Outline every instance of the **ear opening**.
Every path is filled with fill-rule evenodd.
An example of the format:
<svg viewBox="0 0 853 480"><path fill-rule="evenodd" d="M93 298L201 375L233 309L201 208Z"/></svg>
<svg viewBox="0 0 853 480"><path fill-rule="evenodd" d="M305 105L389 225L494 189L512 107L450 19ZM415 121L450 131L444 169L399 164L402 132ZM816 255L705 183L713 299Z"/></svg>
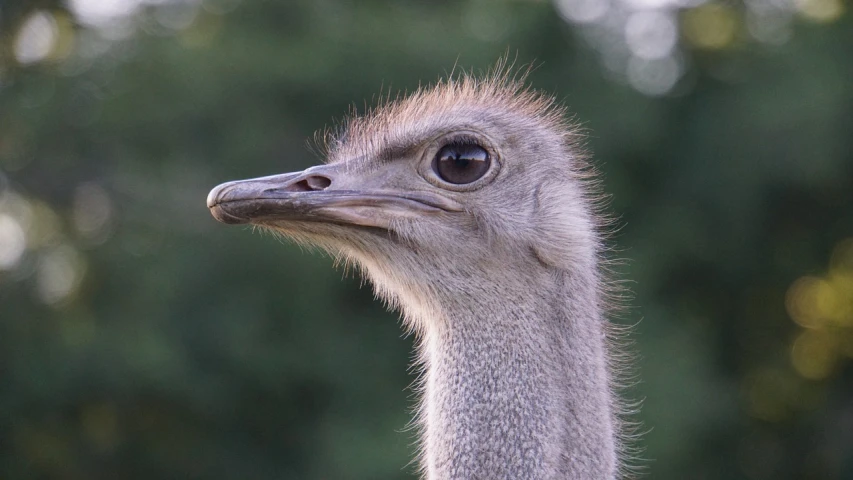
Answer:
<svg viewBox="0 0 853 480"><path fill-rule="evenodd" d="M594 265L598 243L594 223L590 217L583 196L567 192L565 188L549 188L550 183L544 183L536 189L535 207L533 214L534 232L531 240L531 249L538 261L549 266L566 270L576 269L584 265Z"/></svg>

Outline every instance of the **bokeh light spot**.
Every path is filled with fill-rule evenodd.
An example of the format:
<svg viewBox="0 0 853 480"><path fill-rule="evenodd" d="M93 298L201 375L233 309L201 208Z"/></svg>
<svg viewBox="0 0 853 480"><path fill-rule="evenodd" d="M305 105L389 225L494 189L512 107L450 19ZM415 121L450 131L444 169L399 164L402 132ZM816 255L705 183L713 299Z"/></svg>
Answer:
<svg viewBox="0 0 853 480"><path fill-rule="evenodd" d="M676 44L678 36L677 26L671 16L658 11L639 11L630 16L625 26L625 37L627 45L636 56L646 59L656 59L668 56L672 51Z"/></svg>
<svg viewBox="0 0 853 480"><path fill-rule="evenodd" d="M0 270L11 270L18 264L26 249L27 241L25 232L23 228L15 218L8 214L0 213Z"/></svg>
<svg viewBox="0 0 853 480"><path fill-rule="evenodd" d="M74 249L66 245L52 249L41 256L38 266L36 279L38 296L44 303L52 305L61 303L70 297L76 292L84 273L84 265L81 257Z"/></svg>
<svg viewBox="0 0 853 480"><path fill-rule="evenodd" d="M92 26L96 26L103 27L123 17L129 16L135 12L141 2L140 0L69 0L69 7L80 22Z"/></svg>
<svg viewBox="0 0 853 480"><path fill-rule="evenodd" d="M797 10L805 17L816 22L826 23L834 21L840 17L844 10L844 6L841 0L797 0L796 3Z"/></svg>
<svg viewBox="0 0 853 480"><path fill-rule="evenodd" d="M710 49L722 49L727 47L734 41L737 28L737 17L730 7L718 4L707 4L684 12L682 27L685 36L690 43L699 48Z"/></svg>
<svg viewBox="0 0 853 480"><path fill-rule="evenodd" d="M657 10L669 7L678 6L680 0L621 0L627 7L638 10Z"/></svg>
<svg viewBox="0 0 853 480"><path fill-rule="evenodd" d="M14 46L14 54L17 61L21 64L30 64L42 61L49 57L52 52L56 47L59 34L59 30L56 20L50 12L41 10L32 13L25 19L16 36Z"/></svg>
<svg viewBox="0 0 853 480"><path fill-rule="evenodd" d="M834 369L837 362L843 355L853 357L853 239L848 238L838 243L833 250L828 274L822 277L806 276L795 281L789 288L786 296L785 305L789 315L797 323L805 328L794 341L791 351L791 360L794 367L799 374L808 379L819 380L827 378Z"/></svg>
<svg viewBox="0 0 853 480"><path fill-rule="evenodd" d="M750 9L746 15L746 28L750 35L757 40L764 43L776 45L781 45L788 41L792 35L791 19L792 15L789 11L775 9L771 10L755 9Z"/></svg>
<svg viewBox="0 0 853 480"><path fill-rule="evenodd" d="M794 321L806 328L818 328L830 325L841 325L853 323L853 279L853 275L849 271L830 275L827 279L808 276L797 280L789 289L786 296L786 307L789 314Z"/></svg>
<svg viewBox="0 0 853 480"><path fill-rule="evenodd" d="M604 17L610 8L610 2L607 0L557 0L555 3L559 14L567 20L571 22L582 23L592 23Z"/></svg>
<svg viewBox="0 0 853 480"><path fill-rule="evenodd" d="M677 60L671 56L657 59L646 59L634 56L630 59L627 69L628 80L635 89L647 95L654 96L664 95L672 89L682 75L681 66Z"/></svg>

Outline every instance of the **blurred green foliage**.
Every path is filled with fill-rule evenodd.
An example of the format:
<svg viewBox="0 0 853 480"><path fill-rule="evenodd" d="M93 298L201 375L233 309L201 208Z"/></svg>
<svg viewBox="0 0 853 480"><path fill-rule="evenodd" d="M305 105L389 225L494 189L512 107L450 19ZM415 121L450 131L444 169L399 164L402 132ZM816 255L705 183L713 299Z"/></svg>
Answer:
<svg viewBox="0 0 853 480"><path fill-rule="evenodd" d="M645 471L653 479L853 479L853 103L853 19L848 1L828 0L705 3L631 0L636 8L668 8L665 16L646 16L627 37L659 41L609 50L607 22L590 23L595 3L512 1L293 1L117 2L4 0L0 5L0 479L196 478L411 479L409 418L411 339L402 337L395 316L373 301L369 288L331 268L331 261L247 230L218 226L205 209L205 193L220 181L295 170L317 162L303 143L318 128L381 91L416 88L459 65L484 70L506 51L537 64L531 84L560 96L583 123L621 226L614 242L629 262L623 273L636 297L620 322L634 324L641 382L628 395L643 399ZM133 8L132 12L91 10L93 5ZM670 27L677 37L654 36Z"/></svg>

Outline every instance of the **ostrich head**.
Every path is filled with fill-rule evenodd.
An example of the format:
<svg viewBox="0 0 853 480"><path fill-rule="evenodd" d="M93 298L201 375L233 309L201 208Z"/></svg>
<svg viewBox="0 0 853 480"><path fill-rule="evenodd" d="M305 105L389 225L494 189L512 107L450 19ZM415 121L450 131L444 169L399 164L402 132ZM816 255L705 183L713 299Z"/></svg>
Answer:
<svg viewBox="0 0 853 480"><path fill-rule="evenodd" d="M261 225L303 244L318 246L361 267L374 285L377 293L403 312L407 325L417 333L423 395L418 417L422 430L422 464L428 478L552 479L612 479L618 470L619 437L618 406L612 393L606 322L602 316L598 229L586 160L578 148L579 134L552 98L523 87L522 81L499 72L482 79L466 74L385 103L361 117L350 118L336 135L327 136L326 163L298 172L222 184L211 191L207 203L214 217L224 223Z"/></svg>
<svg viewBox="0 0 853 480"><path fill-rule="evenodd" d="M296 241L322 247L334 255L354 261L371 277L379 294L402 309L414 328L441 316L434 314L449 297L476 295L489 286L477 282L483 274L499 282L522 281L551 267L562 269L590 268L595 260L597 244L586 179L587 165L577 145L579 136L552 98L524 88L522 82L496 73L483 80L468 76L443 82L397 101L389 101L361 117L349 118L336 135L326 135L326 163L304 171L222 184L209 193L208 204L215 219L232 224L250 223L270 228Z"/></svg>

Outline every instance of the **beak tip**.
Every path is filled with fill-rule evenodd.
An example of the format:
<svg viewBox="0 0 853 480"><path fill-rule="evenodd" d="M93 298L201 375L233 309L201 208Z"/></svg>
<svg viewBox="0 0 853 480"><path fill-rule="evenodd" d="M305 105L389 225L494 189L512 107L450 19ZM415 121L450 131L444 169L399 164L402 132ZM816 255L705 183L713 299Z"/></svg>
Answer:
<svg viewBox="0 0 853 480"><path fill-rule="evenodd" d="M221 194L225 188L228 184L222 184L215 187L210 191L207 197L206 202L208 208L212 209L218 204Z"/></svg>
<svg viewBox="0 0 853 480"><path fill-rule="evenodd" d="M248 220L240 217L235 216L222 208L222 201L223 197L227 192L229 188L234 182L229 182L217 186L210 191L207 197L206 202L212 216L219 222L227 224L241 224L248 223Z"/></svg>

